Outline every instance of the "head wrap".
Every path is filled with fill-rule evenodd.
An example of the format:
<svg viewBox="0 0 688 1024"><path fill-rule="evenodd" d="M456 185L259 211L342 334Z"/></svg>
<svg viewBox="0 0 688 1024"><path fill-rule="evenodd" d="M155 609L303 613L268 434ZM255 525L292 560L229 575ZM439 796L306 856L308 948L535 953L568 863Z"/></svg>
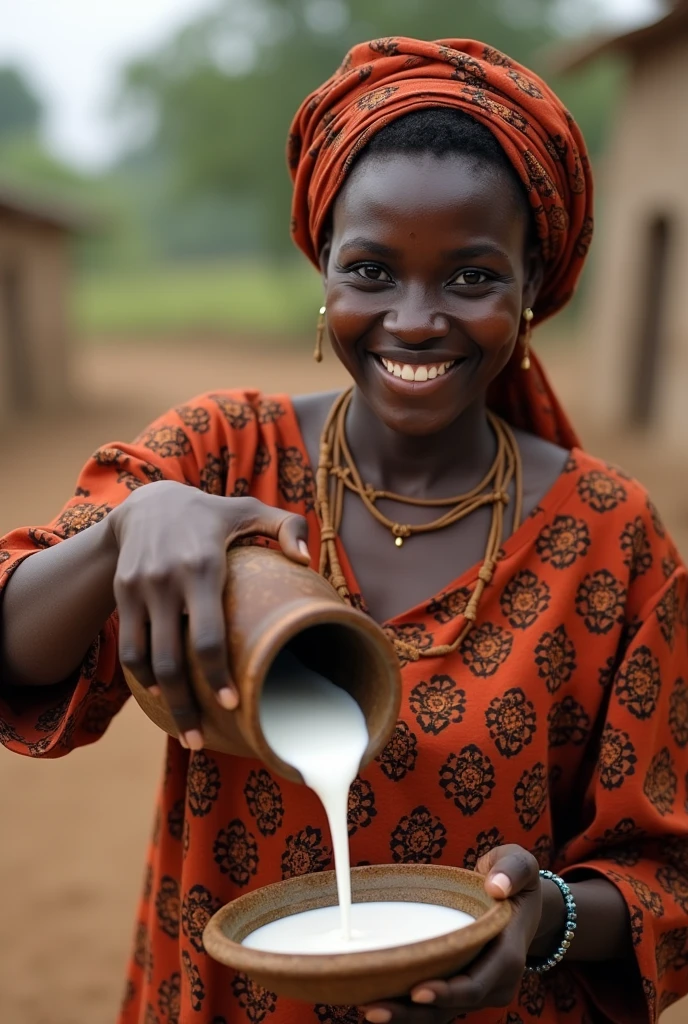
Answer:
<svg viewBox="0 0 688 1024"><path fill-rule="evenodd" d="M580 129L562 103L539 77L493 48L473 40L443 40L431 42L396 36L355 45L333 76L303 102L292 123L288 146L288 160L294 186L291 230L295 242L317 267L322 232L333 203L358 154L377 131L401 116L423 108L454 107L462 110L493 132L529 196L544 266L544 280L534 310L536 324L560 309L572 295L592 238L592 183L589 162ZM513 358L491 389L490 405L515 424L568 447L578 443L536 359L529 372L517 371Z"/></svg>

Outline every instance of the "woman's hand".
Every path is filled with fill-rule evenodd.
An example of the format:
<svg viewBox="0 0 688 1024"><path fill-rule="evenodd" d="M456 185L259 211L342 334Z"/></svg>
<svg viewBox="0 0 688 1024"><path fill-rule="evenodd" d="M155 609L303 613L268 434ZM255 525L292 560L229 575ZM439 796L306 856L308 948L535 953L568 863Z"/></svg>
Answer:
<svg viewBox="0 0 688 1024"><path fill-rule="evenodd" d="M264 504L251 497L220 497L174 481L158 481L139 488L106 518L119 552L114 587L120 622L119 659L149 691L164 696L179 730L181 743L192 749L200 749L203 743L198 710L189 681L184 656L182 617L187 614L191 644L202 670L224 708L236 708L239 698L229 673L222 595L226 579L226 548L238 538L257 534L278 540L286 556L305 565L309 562L306 519Z"/></svg>
<svg viewBox="0 0 688 1024"><path fill-rule="evenodd" d="M529 949L538 931L542 910L542 894L538 863L530 853L515 844L495 848L477 862L476 872L486 877L485 890L497 900L511 899L513 912L510 922L505 929L462 974L447 980L432 980L416 986L411 993L410 999L403 1002L383 1002L365 1007L366 1019L374 1024L447 1024L459 1015L483 1009L507 1007L518 994Z"/></svg>

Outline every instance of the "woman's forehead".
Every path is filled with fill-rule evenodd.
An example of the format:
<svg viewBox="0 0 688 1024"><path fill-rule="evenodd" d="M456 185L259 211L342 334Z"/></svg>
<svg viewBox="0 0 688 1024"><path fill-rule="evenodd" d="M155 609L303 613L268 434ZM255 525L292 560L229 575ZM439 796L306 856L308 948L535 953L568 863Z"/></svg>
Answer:
<svg viewBox="0 0 688 1024"><path fill-rule="evenodd" d="M506 171L470 156L455 154L439 157L429 154L403 154L365 158L355 168L335 203L333 221L335 243L341 245L356 237L368 237L374 233L417 239L422 235L431 234L445 238L477 233L499 239L503 246L522 245L526 222L524 203Z"/></svg>

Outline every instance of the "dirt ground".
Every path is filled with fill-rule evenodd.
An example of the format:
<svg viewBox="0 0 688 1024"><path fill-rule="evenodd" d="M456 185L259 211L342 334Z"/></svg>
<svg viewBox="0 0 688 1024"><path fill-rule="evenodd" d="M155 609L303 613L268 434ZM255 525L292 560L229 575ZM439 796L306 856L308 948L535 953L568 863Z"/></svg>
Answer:
<svg viewBox="0 0 688 1024"><path fill-rule="evenodd" d="M41 762L0 753L0 1024L112 1024L117 1012L157 781L162 767L163 738L131 701L99 743L57 761ZM18 524L39 524L51 518L70 495L79 466L100 442L129 439L162 410L205 390L230 386L258 386L264 390L294 393L336 386L345 379L332 357L316 367L307 353L271 353L250 345L226 347L216 344L127 344L85 348L75 369L75 400L63 414L22 424L21 432L6 431L0 440L0 535ZM649 439L599 434L586 413L584 368L571 350L556 347L545 361L590 450L622 465L649 486L684 554L688 553L688 488L675 486L685 475L688 456L662 451ZM688 1005L682 1004L664 1017L663 1024L677 1024L688 1019Z"/></svg>

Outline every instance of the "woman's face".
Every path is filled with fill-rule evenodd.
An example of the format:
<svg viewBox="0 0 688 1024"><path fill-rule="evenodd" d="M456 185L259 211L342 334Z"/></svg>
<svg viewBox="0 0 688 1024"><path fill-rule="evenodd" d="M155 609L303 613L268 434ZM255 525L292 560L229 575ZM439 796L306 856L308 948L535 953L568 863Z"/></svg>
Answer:
<svg viewBox="0 0 688 1024"><path fill-rule="evenodd" d="M388 427L408 435L423 436L443 430L478 399L509 360L522 327L522 309L533 304L540 282L539 259L527 246L528 221L524 202L507 172L458 154L440 158L427 153L364 157L355 168L334 204L332 231L321 258L326 290L327 322L331 344L372 409Z"/></svg>

